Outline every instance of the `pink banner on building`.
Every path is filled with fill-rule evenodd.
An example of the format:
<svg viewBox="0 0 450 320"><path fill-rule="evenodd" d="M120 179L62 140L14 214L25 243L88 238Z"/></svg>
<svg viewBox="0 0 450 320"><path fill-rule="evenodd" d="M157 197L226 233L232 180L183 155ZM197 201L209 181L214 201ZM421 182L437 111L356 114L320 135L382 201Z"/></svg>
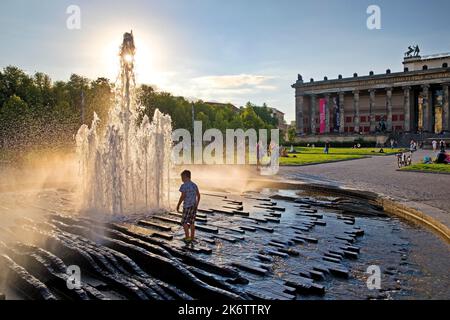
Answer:
<svg viewBox="0 0 450 320"><path fill-rule="evenodd" d="M320 133L325 133L326 125L326 114L325 110L326 106L326 99L323 99L323 98L319 100L319 112L320 118L319 116L320 121L320 125L319 127Z"/></svg>

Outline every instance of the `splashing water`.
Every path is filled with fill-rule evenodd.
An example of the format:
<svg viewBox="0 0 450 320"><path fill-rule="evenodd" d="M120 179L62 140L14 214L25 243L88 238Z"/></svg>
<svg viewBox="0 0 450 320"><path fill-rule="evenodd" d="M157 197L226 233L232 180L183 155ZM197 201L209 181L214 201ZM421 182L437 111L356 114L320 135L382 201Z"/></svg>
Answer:
<svg viewBox="0 0 450 320"><path fill-rule="evenodd" d="M92 211L104 214L118 215L141 212L169 207L169 181L171 146L172 141L171 136L172 129L170 116L162 114L159 110L155 111L152 122L145 114L140 121L140 109L136 101L136 89L134 73L134 59L135 49L133 36L132 32L124 34L124 38L120 51L120 73L116 84L115 101L114 105L109 112L106 128L101 134L98 127L100 120L95 113L91 128L86 125L81 126L76 136L77 152L79 162L81 207L83 211Z"/></svg>

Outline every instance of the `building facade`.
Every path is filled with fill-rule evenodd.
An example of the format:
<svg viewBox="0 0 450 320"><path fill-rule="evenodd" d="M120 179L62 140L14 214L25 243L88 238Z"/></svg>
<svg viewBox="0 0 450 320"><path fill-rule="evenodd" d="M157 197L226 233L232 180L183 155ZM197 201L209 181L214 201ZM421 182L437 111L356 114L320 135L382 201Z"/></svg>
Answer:
<svg viewBox="0 0 450 320"><path fill-rule="evenodd" d="M287 125L284 117L285 115L283 112L275 108L269 107L269 109L271 112L272 117L276 119L278 124L277 127L282 131L287 131Z"/></svg>
<svg viewBox="0 0 450 320"><path fill-rule="evenodd" d="M359 76L355 74L350 78L343 78L340 74L338 79L329 80L326 76L323 81L314 81L304 82L302 76L298 75L297 82L291 86L295 89L296 121L296 130L298 135L347 135L356 134L371 135L395 133L413 133L420 132L433 133L450 132L449 94L450 76L450 53L423 57L419 55L406 57L403 62L404 71L392 73L389 69L383 74L375 74L371 72L366 76Z"/></svg>
<svg viewBox="0 0 450 320"><path fill-rule="evenodd" d="M272 107L268 107L269 111L270 109L271 115L272 117L277 120L277 127L280 131L280 133L284 138L286 141L288 138L288 127L289 127L286 122L284 117L285 115L283 112L277 109Z"/></svg>

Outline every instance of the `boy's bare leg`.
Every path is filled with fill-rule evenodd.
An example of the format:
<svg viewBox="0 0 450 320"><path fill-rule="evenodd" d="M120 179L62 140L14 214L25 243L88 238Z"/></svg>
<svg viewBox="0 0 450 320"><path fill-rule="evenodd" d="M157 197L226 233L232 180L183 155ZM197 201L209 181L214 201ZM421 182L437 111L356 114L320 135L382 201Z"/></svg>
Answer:
<svg viewBox="0 0 450 320"><path fill-rule="evenodd" d="M184 224L183 226L185 234L185 238L189 238L189 226L188 224Z"/></svg>
<svg viewBox="0 0 450 320"><path fill-rule="evenodd" d="M190 226L191 235L191 239L193 240L195 235L195 223L192 223Z"/></svg>

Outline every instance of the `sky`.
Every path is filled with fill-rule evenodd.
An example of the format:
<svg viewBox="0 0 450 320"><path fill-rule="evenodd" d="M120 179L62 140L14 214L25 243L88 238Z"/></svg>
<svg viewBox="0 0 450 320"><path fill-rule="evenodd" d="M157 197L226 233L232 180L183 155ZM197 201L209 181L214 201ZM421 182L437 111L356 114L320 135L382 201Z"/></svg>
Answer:
<svg viewBox="0 0 450 320"><path fill-rule="evenodd" d="M124 32L133 30L137 47L136 62L137 82L155 85L159 89L190 98L208 101L227 102L240 106L250 101L256 104L266 103L284 112L288 121L294 119L295 106L294 91L291 87L300 73L307 82L311 78L321 80L325 76L332 80L341 74L345 77L353 74L384 73L386 69L401 71L403 55L409 45L418 44L424 54L450 52L450 18L450 0L419 1L415 0L226 0L128 0L124 1L104 0L77 1L73 0L1 0L0 5L0 68L10 65L18 66L30 74L39 71L49 74L53 80L68 80L72 72L94 79L103 76L115 81L118 67L118 50ZM369 30L366 22L370 15L366 12L369 5L378 5L381 11L381 29ZM66 24L71 15L66 9L73 4L80 8L80 29L69 29Z"/></svg>

